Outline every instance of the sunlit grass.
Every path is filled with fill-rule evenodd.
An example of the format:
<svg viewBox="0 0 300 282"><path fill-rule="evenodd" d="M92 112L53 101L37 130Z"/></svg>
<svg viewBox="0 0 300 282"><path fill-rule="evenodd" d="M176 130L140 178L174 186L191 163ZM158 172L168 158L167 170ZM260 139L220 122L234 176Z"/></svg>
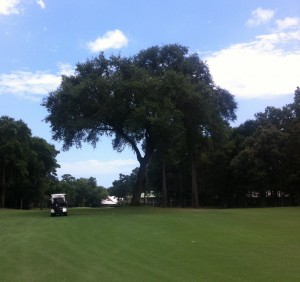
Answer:
<svg viewBox="0 0 300 282"><path fill-rule="evenodd" d="M51 218L48 211L30 211L0 210L0 281L299 281L300 273L300 208L250 209L230 209L226 210L210 209L193 210L189 209L129 208L81 209L69 209L69 216Z"/></svg>

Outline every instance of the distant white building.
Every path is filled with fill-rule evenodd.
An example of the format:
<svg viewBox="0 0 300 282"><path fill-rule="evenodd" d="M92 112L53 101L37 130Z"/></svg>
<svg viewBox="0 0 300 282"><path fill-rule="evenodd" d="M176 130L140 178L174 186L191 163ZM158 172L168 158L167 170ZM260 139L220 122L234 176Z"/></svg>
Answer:
<svg viewBox="0 0 300 282"><path fill-rule="evenodd" d="M155 195L153 191L151 191L147 193L141 193L140 203L143 204L150 206L156 206L158 201L158 199L156 195Z"/></svg>
<svg viewBox="0 0 300 282"><path fill-rule="evenodd" d="M118 205L118 198L114 196L108 196L108 197L102 200L101 203L102 205L109 206L114 206Z"/></svg>

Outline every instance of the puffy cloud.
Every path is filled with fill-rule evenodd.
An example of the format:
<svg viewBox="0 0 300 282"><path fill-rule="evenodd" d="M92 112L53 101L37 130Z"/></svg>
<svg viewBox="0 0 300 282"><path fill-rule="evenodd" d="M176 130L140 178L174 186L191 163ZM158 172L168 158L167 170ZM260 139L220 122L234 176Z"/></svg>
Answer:
<svg viewBox="0 0 300 282"><path fill-rule="evenodd" d="M22 96L43 95L56 88L59 84L60 80L59 76L44 72L40 71L35 72L23 71L17 71L7 74L0 74L0 94L9 93L18 95Z"/></svg>
<svg viewBox="0 0 300 282"><path fill-rule="evenodd" d="M278 20L276 21L277 27L278 30L283 31L281 30L292 29L290 28L294 29L295 28L300 29L300 18L298 17L286 17L286 18L282 20Z"/></svg>
<svg viewBox="0 0 300 282"><path fill-rule="evenodd" d="M252 17L247 21L247 25L251 27L253 27L261 25L266 23L271 20L274 16L275 14L274 10L258 8L256 10L252 11Z"/></svg>
<svg viewBox="0 0 300 282"><path fill-rule="evenodd" d="M3 15L18 14L20 13L20 9L18 7L19 2L20 4L20 0L2 0L4 1L0 1L0 16L1 14Z"/></svg>
<svg viewBox="0 0 300 282"><path fill-rule="evenodd" d="M240 98L267 98L284 95L290 95L299 83L300 73L300 29L299 31L281 32L258 36L252 42L236 44L217 52L215 52L205 58L209 66L213 77L216 83L230 92Z"/></svg>
<svg viewBox="0 0 300 282"><path fill-rule="evenodd" d="M57 63L59 70L59 75L70 75L74 74L74 70L73 66L67 63L59 62L58 61L58 65Z"/></svg>
<svg viewBox="0 0 300 282"><path fill-rule="evenodd" d="M111 48L116 49L123 48L121 47L127 46L128 40L127 38L122 31L121 31L117 29L115 30L106 32L103 36L98 38L94 41L89 42L87 43L87 47L91 52L95 53L100 51L104 51Z"/></svg>
<svg viewBox="0 0 300 282"><path fill-rule="evenodd" d="M299 84L300 72L300 18L287 17L281 20L273 20L274 27L272 33L257 36L253 41L244 43L235 44L217 52L207 55L206 60L209 66L215 82L222 87L227 89L239 98L270 98L278 96L290 95ZM250 26L256 26L270 21L274 16L274 11L259 8L252 12L252 18L246 23Z"/></svg>
<svg viewBox="0 0 300 282"><path fill-rule="evenodd" d="M0 15L6 15L6 16L11 15L13 14L18 15L20 14L22 10L20 7L21 2L26 4L26 2L24 0L23 2L20 0L0 0ZM45 2L42 0L36 0L36 4L42 9L45 9L46 7Z"/></svg>
<svg viewBox="0 0 300 282"><path fill-rule="evenodd" d="M0 94L12 94L24 97L26 98L35 99L34 97L38 97L42 95L45 95L54 90L58 87L61 81L61 74L69 75L74 72L72 67L68 64L63 63L59 62L58 65L59 70L57 73L53 73L45 71L38 71L34 72L28 71L22 71L18 70L7 74L0 74Z"/></svg>
<svg viewBox="0 0 300 282"><path fill-rule="evenodd" d="M36 2L40 7L41 9L45 9L46 6L44 1L42 0L37 0Z"/></svg>

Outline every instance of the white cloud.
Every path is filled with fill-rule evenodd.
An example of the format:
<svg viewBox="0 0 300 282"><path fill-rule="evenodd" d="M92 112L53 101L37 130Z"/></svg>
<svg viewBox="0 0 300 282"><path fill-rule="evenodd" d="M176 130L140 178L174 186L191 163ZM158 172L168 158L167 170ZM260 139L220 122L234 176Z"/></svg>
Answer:
<svg viewBox="0 0 300 282"><path fill-rule="evenodd" d="M73 66L67 63L59 62L58 62L59 74L62 75L68 75L66 76L74 74L74 70Z"/></svg>
<svg viewBox="0 0 300 282"><path fill-rule="evenodd" d="M271 20L274 16L275 14L274 10L269 9L257 8L256 10L252 11L252 17L247 21L247 25L251 27L253 27L261 25L266 23Z"/></svg>
<svg viewBox="0 0 300 282"><path fill-rule="evenodd" d="M61 74L69 75L74 72L72 68L69 64L59 62L58 65L59 70L57 73L53 73L45 71L38 71L34 72L26 71L22 71L18 70L7 74L0 74L0 94L12 94L23 97L33 99L42 95L45 95L54 90L58 87L61 81Z"/></svg>
<svg viewBox="0 0 300 282"><path fill-rule="evenodd" d="M287 95L293 94L294 88L300 83L300 30L296 31L282 32L258 36L251 42L232 45L218 52L213 53L205 59L208 64L213 77L216 83L230 92L240 98L268 98L276 96Z"/></svg>
<svg viewBox="0 0 300 282"><path fill-rule="evenodd" d="M17 71L7 74L0 74L0 94L10 93L22 96L43 95L54 89L59 85L60 81L60 77L52 74L40 71L35 72L23 71Z"/></svg>
<svg viewBox="0 0 300 282"><path fill-rule="evenodd" d="M42 0L37 0L36 2L40 7L41 9L45 9L46 6L44 1Z"/></svg>
<svg viewBox="0 0 300 282"><path fill-rule="evenodd" d="M0 15L7 15L5 16L16 14L14 15L18 15L20 14L22 10L20 6L21 2L26 4L26 1L22 0L0 0ZM45 2L42 0L36 0L36 4L42 9L45 9L46 7ZM27 3L31 3L33 2L29 2Z"/></svg>
<svg viewBox="0 0 300 282"><path fill-rule="evenodd" d="M121 47L127 46L128 40L127 38L122 31L121 31L117 29L115 30L106 32L103 36L98 38L94 41L92 41L87 43L87 47L90 51L95 53L100 51L104 51L111 48L116 49L123 48Z"/></svg>
<svg viewBox="0 0 300 282"><path fill-rule="evenodd" d="M18 7L19 2L20 4L20 0L0 0L0 16L1 14L3 15L18 14L20 13L20 9Z"/></svg>
<svg viewBox="0 0 300 282"><path fill-rule="evenodd" d="M66 174L70 174L77 178L84 177L86 178L91 176L99 178L99 176L115 174L117 180L119 173L126 174L130 174L133 169L139 165L137 160L129 159L117 159L115 160L104 161L94 160L89 160L73 162L61 162L60 165L61 166L57 171L59 176Z"/></svg>
<svg viewBox="0 0 300 282"><path fill-rule="evenodd" d="M286 17L286 18L282 20L278 20L276 21L277 27L278 30L280 31L288 29L292 29L297 28L295 29L300 29L300 18L298 17Z"/></svg>

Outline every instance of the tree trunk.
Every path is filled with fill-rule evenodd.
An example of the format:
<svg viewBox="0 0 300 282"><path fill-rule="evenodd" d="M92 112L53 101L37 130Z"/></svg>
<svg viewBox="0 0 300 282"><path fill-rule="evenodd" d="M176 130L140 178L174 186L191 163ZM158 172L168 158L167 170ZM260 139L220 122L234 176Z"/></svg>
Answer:
<svg viewBox="0 0 300 282"><path fill-rule="evenodd" d="M163 201L163 207L167 207L167 193L166 178L165 162L166 161L163 161L162 176L162 185Z"/></svg>
<svg viewBox="0 0 300 282"><path fill-rule="evenodd" d="M183 207L183 182L182 169L180 170L179 179L180 184L179 189L180 189L179 194L179 201L178 205L181 207Z"/></svg>
<svg viewBox="0 0 300 282"><path fill-rule="evenodd" d="M5 190L2 186L2 189L0 195L0 208L4 208L5 206Z"/></svg>
<svg viewBox="0 0 300 282"><path fill-rule="evenodd" d="M5 195L6 189L5 172L5 166L3 166L3 168L1 178L0 195L0 208L4 208L5 206Z"/></svg>
<svg viewBox="0 0 300 282"><path fill-rule="evenodd" d="M140 204L141 193L145 190L144 188L145 184L145 180L147 164L148 164L148 159L144 158L140 161L140 167L138 172L137 181L134 187L133 194L133 196L131 200L131 205L134 206L139 206Z"/></svg>
<svg viewBox="0 0 300 282"><path fill-rule="evenodd" d="M153 149L151 145L151 143L149 139L149 133L147 133L146 142L145 154L143 158L141 154L141 153L136 143L132 140L130 136L129 136L121 130L116 131L130 144L132 148L135 152L138 160L140 164L137 180L133 188L133 193L131 201L131 205L135 206L139 206L140 204L141 193L145 191L144 186L145 186L146 172L147 166L150 159L153 153Z"/></svg>
<svg viewBox="0 0 300 282"><path fill-rule="evenodd" d="M199 197L198 193L197 178L197 170L196 161L194 157L193 156L192 163L192 193L193 199L192 206L195 208L199 208Z"/></svg>

